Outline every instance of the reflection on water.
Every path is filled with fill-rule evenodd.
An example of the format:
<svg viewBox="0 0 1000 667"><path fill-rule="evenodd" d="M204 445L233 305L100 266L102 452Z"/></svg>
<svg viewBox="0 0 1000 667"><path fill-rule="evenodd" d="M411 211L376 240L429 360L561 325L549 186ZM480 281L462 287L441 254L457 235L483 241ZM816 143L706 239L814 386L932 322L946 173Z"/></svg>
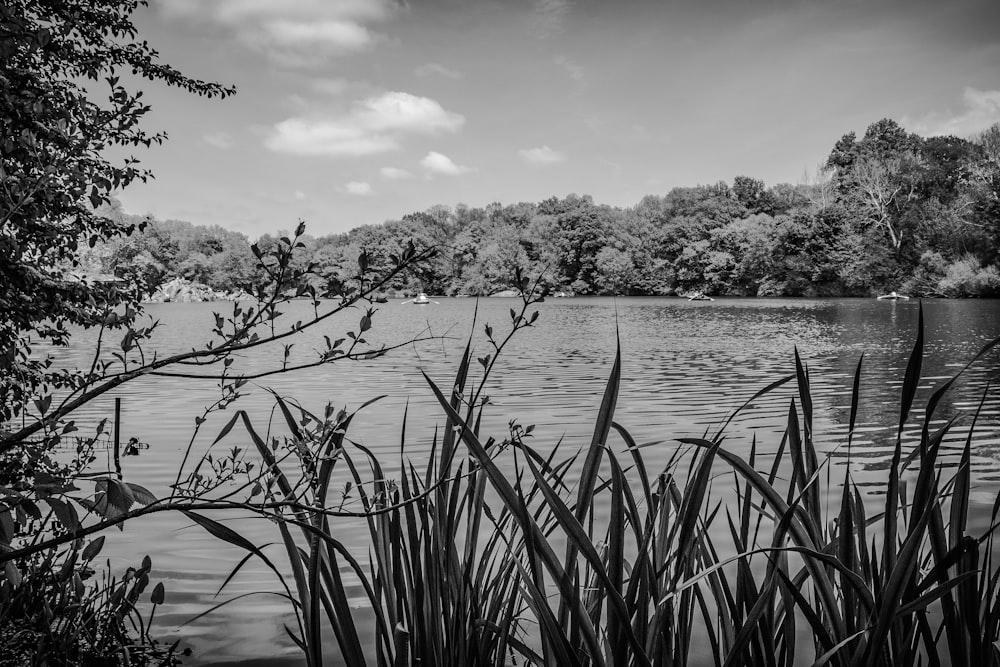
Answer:
<svg viewBox="0 0 1000 667"><path fill-rule="evenodd" d="M762 387L794 371L794 348L809 367L818 443L841 471L847 459L846 434L854 368L864 353L861 401L851 457L856 480L876 497L884 483L894 441L900 386L916 330L918 303L868 300L721 299L711 302L660 299L575 298L544 302L536 325L512 341L486 391L491 397L483 432L504 438L509 420L536 425L531 444L544 451L562 438L567 449L587 444L619 336L623 360L622 384L616 418L639 442L663 442L648 449L651 472L668 458L677 437L704 435ZM476 305L472 299L446 299L428 306L385 304L377 316L370 340L392 344L430 333L447 337L405 347L382 359L324 367L267 379L267 386L316 412L328 402L351 410L376 397L385 396L358 416L348 435L378 454L390 472L399 469L403 408L408 410L404 456L420 467L442 418L420 371L447 388L459 362ZM181 517L160 514L108 538L115 563L134 562L149 552L168 593L159 624L195 647L194 664L264 656L298 665L297 653L283 632L289 603L276 595L277 583L265 569L249 563L216 599L217 589L243 554L213 538ZM164 495L193 431L194 419L218 394L214 384L175 377L135 381L119 394L123 399L123 441L134 435L150 449L123 461L126 477ZM1000 333L1000 312L993 301L939 301L925 302L926 354L915 411L903 438L917 437L922 405L933 388L959 370L983 344ZM789 384L758 401L730 427L727 447L746 454L754 434L763 458L775 451L796 388ZM1000 481L1000 403L988 395L980 420L973 463L977 484L973 501L987 511ZM160 354L190 349L211 328L211 312L226 304L162 304L148 307L165 325L156 344ZM990 352L942 401L937 418L975 411L988 380L997 380L999 356ZM509 321L510 299L480 300L475 342L479 356L491 351L481 333L481 323L491 323L499 333ZM322 345L322 336L339 337L358 323L356 311L302 337L291 356L297 360ZM239 404L265 429L272 404L267 393L257 388ZM256 543L273 543L278 537L267 522L227 518ZM956 465L966 433L966 420L945 443L941 456L946 465ZM239 359L238 366L248 372L260 371L281 356L278 349ZM208 421L194 444L199 453L210 444L229 415L221 413ZM337 537L365 552L364 525L343 522ZM183 628L177 626L223 599L250 594ZM111 414L112 395L82 416L93 419ZM65 352L64 363L81 362L88 351L82 338L76 349ZM307 304L296 304L287 316L304 320ZM222 446L245 445L235 433Z"/></svg>

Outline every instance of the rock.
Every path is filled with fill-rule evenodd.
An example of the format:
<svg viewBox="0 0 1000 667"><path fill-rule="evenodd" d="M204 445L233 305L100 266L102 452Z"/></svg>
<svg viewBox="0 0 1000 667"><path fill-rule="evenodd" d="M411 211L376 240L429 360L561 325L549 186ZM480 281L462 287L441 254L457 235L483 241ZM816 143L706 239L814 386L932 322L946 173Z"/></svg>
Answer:
<svg viewBox="0 0 1000 667"><path fill-rule="evenodd" d="M208 286L201 283L196 283L180 277L175 277L160 285L158 289L146 300L150 302L194 302L217 301L232 301L253 298L241 290L227 291L217 291Z"/></svg>

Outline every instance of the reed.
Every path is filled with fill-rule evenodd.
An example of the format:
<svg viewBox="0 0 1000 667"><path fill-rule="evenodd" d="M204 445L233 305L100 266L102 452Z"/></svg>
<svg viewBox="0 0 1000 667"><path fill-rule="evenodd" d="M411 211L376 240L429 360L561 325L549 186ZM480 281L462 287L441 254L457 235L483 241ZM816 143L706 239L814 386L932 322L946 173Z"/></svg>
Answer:
<svg viewBox="0 0 1000 667"><path fill-rule="evenodd" d="M1000 497L994 506L988 531L970 533L971 456L977 410L957 468L949 474L939 459L942 443L956 425L955 417L933 427L940 399L963 372L1000 342L993 339L957 375L935 388L924 408L917 445L904 445L923 361L923 313L903 382L895 446L883 499L877 512L852 475L851 455L863 365L859 359L853 380L843 480L833 478L829 455L816 447L809 369L795 353L793 373L762 389L712 435L676 440L666 466L652 470L646 453L665 443L638 443L614 417L621 372L619 349L586 448L566 453L563 443L544 450L529 444L531 429L514 424L502 442L481 435L482 387L504 343L495 343L496 354L478 360L485 370L478 386L469 379L475 359L469 344L449 391L427 378L445 419L421 468L400 457L399 478L390 480L377 456L345 438L354 415L313 414L279 397L276 404L290 434L279 447L257 432L246 414L239 415L265 463L264 492L270 501L283 500L278 528L292 574L285 588L296 614L297 629L288 629L311 666L323 664L324 640L332 640L346 664L545 665L837 665L1000 665L1000 569L994 561ZM727 447L727 428L751 403L791 382L795 388L784 430L766 466L755 441L744 458ZM330 484L337 467L346 469L370 539L365 563L336 539ZM343 571L359 580L367 604L361 616L350 603ZM733 480L723 495L714 492L720 469ZM375 623L375 643L364 645L362 623ZM512 311L513 331L533 318Z"/></svg>

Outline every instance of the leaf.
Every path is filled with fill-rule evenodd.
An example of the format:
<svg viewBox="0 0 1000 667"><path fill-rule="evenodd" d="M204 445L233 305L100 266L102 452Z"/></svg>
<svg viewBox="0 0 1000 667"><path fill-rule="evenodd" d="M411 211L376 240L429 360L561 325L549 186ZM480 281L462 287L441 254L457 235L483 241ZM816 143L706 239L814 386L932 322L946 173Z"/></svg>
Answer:
<svg viewBox="0 0 1000 667"><path fill-rule="evenodd" d="M131 492L136 502L141 505L146 506L156 502L157 499L149 490L142 486L134 483L125 483Z"/></svg>
<svg viewBox="0 0 1000 667"><path fill-rule="evenodd" d="M4 564L4 569L6 578L11 584L15 588L19 587L22 581L22 576L20 572L13 562L9 561Z"/></svg>
<svg viewBox="0 0 1000 667"><path fill-rule="evenodd" d="M0 512L0 542L7 546L13 541L16 531L13 519L9 510Z"/></svg>
<svg viewBox="0 0 1000 667"><path fill-rule="evenodd" d="M126 512L135 504L136 500L132 493L131 489L119 480L112 478L101 479L96 480L96 486L98 490L104 492L107 504L121 512Z"/></svg>
<svg viewBox="0 0 1000 667"><path fill-rule="evenodd" d="M40 415L45 415L49 408L51 403L52 397L49 393L37 399L33 402L37 410Z"/></svg>
<svg viewBox="0 0 1000 667"><path fill-rule="evenodd" d="M181 510L184 514L212 535L217 538L251 552L260 558L274 570L273 564L267 558L260 549L248 540L231 529L214 520L188 510Z"/></svg>
<svg viewBox="0 0 1000 667"><path fill-rule="evenodd" d="M51 498L46 498L44 501L51 507L59 523L68 531L73 532L79 529L80 524L77 512L71 503L59 499Z"/></svg>
<svg viewBox="0 0 1000 667"><path fill-rule="evenodd" d="M96 557L103 547L105 540L105 538L102 534L90 542L84 549L81 554L82 559L85 561L89 561Z"/></svg>

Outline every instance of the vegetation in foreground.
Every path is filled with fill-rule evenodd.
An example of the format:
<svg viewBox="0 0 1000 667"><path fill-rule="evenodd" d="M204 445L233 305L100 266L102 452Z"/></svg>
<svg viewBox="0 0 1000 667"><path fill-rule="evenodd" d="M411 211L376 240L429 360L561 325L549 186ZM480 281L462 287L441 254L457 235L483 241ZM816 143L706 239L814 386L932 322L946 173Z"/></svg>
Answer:
<svg viewBox="0 0 1000 667"><path fill-rule="evenodd" d="M815 448L808 369L795 356L795 372L756 393L741 409L791 381L797 387L783 435L765 458L755 441L745 459L726 446L727 421L713 436L681 439L663 470L650 470L644 453L651 445L661 452L669 443L637 443L614 418L621 368L617 357L595 421L591 445L578 451L530 446L531 427L511 423L509 436L498 442L479 433L485 381L505 343L485 327L494 353L481 358L483 378L473 383L473 352L468 347L451 392L427 379L447 419L428 461L420 469L404 458L398 480L384 475L386 463L347 438L353 415L314 414L280 397L276 401L290 435L270 445L247 413L238 413L218 438L235 439L238 425L266 462L263 507L274 513L293 577L282 581L298 625L289 631L311 665L323 665L323 641L332 635L346 664L825 665L1000 664L1000 567L995 563L994 538L1000 499L983 534L970 533L970 459L975 440L973 418L958 467L949 474L939 461L942 443L955 427L957 416L934 428L936 406L961 373L939 386L928 399L916 446L903 444L923 359L922 322L903 381L896 443L881 509L869 515L870 501L852 479L850 456L862 366L856 368L846 443L847 480L838 490L829 457ZM346 516L345 502L357 504L370 532L367 562L337 540L335 516ZM361 612L348 602L344 570L360 580L369 603ZM715 497L712 484L721 466L736 493ZM347 469L354 483L335 495L330 484L338 467ZM512 312L512 333L532 322L529 297L520 313ZM265 554L236 536L218 535L260 557ZM375 645L361 641L374 621ZM1000 343L1000 337L985 346L970 364Z"/></svg>

